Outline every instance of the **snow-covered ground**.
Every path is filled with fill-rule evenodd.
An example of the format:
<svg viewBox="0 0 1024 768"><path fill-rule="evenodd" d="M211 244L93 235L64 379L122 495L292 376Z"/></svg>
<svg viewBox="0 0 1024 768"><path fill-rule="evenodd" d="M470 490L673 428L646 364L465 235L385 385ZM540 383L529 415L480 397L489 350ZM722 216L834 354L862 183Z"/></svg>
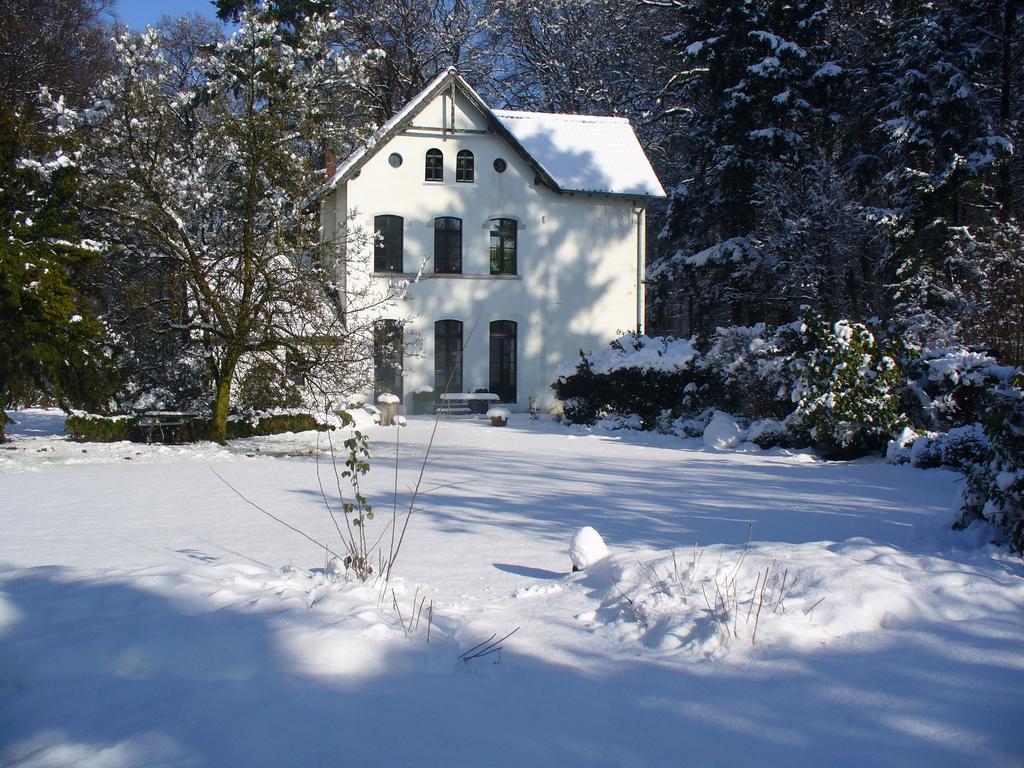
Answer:
<svg viewBox="0 0 1024 768"><path fill-rule="evenodd" d="M327 766L899 766L1024 765L1024 569L1020 560L984 543L984 531L951 533L960 476L869 461L831 464L780 451L718 451L665 435L577 431L515 415L503 429L481 421L442 421L392 587L356 586L324 575L324 551L244 503L212 470L250 499L333 547L338 538L318 491L314 433L188 447L76 444L57 437L63 420L49 411L15 413L14 443L0 448L0 764L12 766ZM364 487L376 505L376 531L389 519L398 428L372 428L374 465ZM433 422L415 417L399 434L400 506L407 502ZM598 530L612 554L584 572L570 573L569 541L583 525ZM462 662L468 648L518 629L496 653Z"/></svg>

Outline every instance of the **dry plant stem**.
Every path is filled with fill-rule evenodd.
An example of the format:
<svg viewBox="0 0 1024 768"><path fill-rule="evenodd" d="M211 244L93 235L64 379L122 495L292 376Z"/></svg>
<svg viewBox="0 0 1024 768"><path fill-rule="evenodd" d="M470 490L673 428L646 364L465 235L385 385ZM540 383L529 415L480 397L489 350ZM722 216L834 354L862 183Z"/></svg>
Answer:
<svg viewBox="0 0 1024 768"><path fill-rule="evenodd" d="M401 428L396 420L395 457L395 465L393 495L393 512L391 524L391 539L389 549L389 554L394 553L395 549L395 533L397 526L397 514L398 492L400 444L400 434ZM387 574L390 575L390 567Z"/></svg>
<svg viewBox="0 0 1024 768"><path fill-rule="evenodd" d="M394 590L392 588L393 606L395 611L399 618L401 626L403 630L403 634L408 638L408 630L403 619Z"/></svg>
<svg viewBox="0 0 1024 768"><path fill-rule="evenodd" d="M427 637L427 642L429 645L432 624L433 610L432 599L428 608L428 614Z"/></svg>
<svg viewBox="0 0 1024 768"><path fill-rule="evenodd" d="M803 611L804 615L809 616L817 606L821 604L825 599L825 597L822 597L808 608Z"/></svg>
<svg viewBox="0 0 1024 768"><path fill-rule="evenodd" d="M341 479L337 464L337 459L336 452L330 432L326 432L330 450L332 466L336 482L336 488L340 504L343 503L344 496L340 479ZM343 514L346 524L347 538L345 538L346 547L349 551L350 555L355 555L353 548L355 545L355 538L353 534L351 525L347 514Z"/></svg>
<svg viewBox="0 0 1024 768"><path fill-rule="evenodd" d="M251 506L282 525L298 534L337 558L343 557L330 549L325 543L321 542L282 519L276 516L243 495L210 466L211 471L231 490L245 502Z"/></svg>
<svg viewBox="0 0 1024 768"><path fill-rule="evenodd" d="M521 627L517 627L499 639L495 640L496 634L495 632L486 640L480 643L459 655L460 659L467 663L471 660L485 656L503 650L500 644L518 631Z"/></svg>
<svg viewBox="0 0 1024 768"><path fill-rule="evenodd" d="M349 555L353 555L351 548L341 530L334 512L326 495L321 476L319 459L320 455L319 442L320 444L320 435L318 431L316 442L316 457L315 464L318 487L325 506L330 515L340 539L349 551ZM339 487L339 502L341 502L340 491L340 484ZM347 516L343 516L346 518L346 523L348 523ZM332 458L333 456L333 445L332 447Z"/></svg>

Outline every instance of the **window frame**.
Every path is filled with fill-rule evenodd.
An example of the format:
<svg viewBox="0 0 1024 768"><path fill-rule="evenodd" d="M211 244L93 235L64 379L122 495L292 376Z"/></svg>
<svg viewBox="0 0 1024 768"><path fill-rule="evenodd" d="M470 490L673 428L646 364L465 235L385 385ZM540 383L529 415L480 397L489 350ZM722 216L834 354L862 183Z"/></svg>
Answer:
<svg viewBox="0 0 1024 768"><path fill-rule="evenodd" d="M434 235L434 274L462 274L463 238L463 220L457 217L449 216L440 216L433 219Z"/></svg>
<svg viewBox="0 0 1024 768"><path fill-rule="evenodd" d="M506 218L493 218L489 220L490 251L489 249L490 274L495 275L505 274L510 275L518 275L518 240L519 224L516 219ZM510 224L512 232L502 231Z"/></svg>
<svg viewBox="0 0 1024 768"><path fill-rule="evenodd" d="M463 149L458 151L456 158L456 183L475 183L475 157L472 151L467 149Z"/></svg>
<svg viewBox="0 0 1024 768"><path fill-rule="evenodd" d="M374 258L373 269L375 273L386 273L399 274L404 272L404 217L392 214L381 214L374 216Z"/></svg>
<svg viewBox="0 0 1024 768"><path fill-rule="evenodd" d="M425 182L439 183L444 181L444 156L441 150L437 148L430 148L425 154L424 178Z"/></svg>
<svg viewBox="0 0 1024 768"><path fill-rule="evenodd" d="M518 403L518 322L510 320L496 320L489 323L489 359L488 363L489 391L498 394L502 403L514 404Z"/></svg>
<svg viewBox="0 0 1024 768"><path fill-rule="evenodd" d="M398 397L400 402L404 399L403 386L403 369L404 327L400 320L389 319L381 319L374 322L373 329L374 397L375 401L380 394L387 392ZM385 340L388 346L383 349ZM386 381L390 378L391 382Z"/></svg>
<svg viewBox="0 0 1024 768"><path fill-rule="evenodd" d="M449 318L435 321L434 326L434 389L439 395L445 392L463 392L463 383L464 325L462 321Z"/></svg>

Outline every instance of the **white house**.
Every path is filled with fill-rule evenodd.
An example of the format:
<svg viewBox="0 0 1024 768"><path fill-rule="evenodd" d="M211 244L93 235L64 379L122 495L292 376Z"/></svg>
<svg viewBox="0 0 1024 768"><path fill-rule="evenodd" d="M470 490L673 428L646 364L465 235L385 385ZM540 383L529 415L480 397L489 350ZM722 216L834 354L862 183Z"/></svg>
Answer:
<svg viewBox="0 0 1024 768"><path fill-rule="evenodd" d="M372 247L372 273L345 275L350 291L360 282L422 277L408 288L409 299L379 321L382 337L404 334L404 342L416 341L416 354L390 355L382 348L376 367L376 390L397 393L411 410L414 391L494 392L513 410L525 410L532 400L542 407L554 399L550 387L558 365L642 325L646 201L665 194L627 119L492 110L452 67L442 74L377 132L373 139L337 167L320 210L327 237L352 223L379 234Z"/></svg>

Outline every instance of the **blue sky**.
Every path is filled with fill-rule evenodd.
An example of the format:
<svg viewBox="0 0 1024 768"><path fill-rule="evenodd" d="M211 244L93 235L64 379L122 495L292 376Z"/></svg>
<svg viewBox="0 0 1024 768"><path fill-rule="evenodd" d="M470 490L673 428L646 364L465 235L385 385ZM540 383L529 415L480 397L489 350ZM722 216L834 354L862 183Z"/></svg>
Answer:
<svg viewBox="0 0 1024 768"><path fill-rule="evenodd" d="M117 0L114 9L119 21L123 22L133 29L142 30L147 24L156 25L164 14L175 18L190 13L197 13L211 18L215 17L215 8L210 0Z"/></svg>

